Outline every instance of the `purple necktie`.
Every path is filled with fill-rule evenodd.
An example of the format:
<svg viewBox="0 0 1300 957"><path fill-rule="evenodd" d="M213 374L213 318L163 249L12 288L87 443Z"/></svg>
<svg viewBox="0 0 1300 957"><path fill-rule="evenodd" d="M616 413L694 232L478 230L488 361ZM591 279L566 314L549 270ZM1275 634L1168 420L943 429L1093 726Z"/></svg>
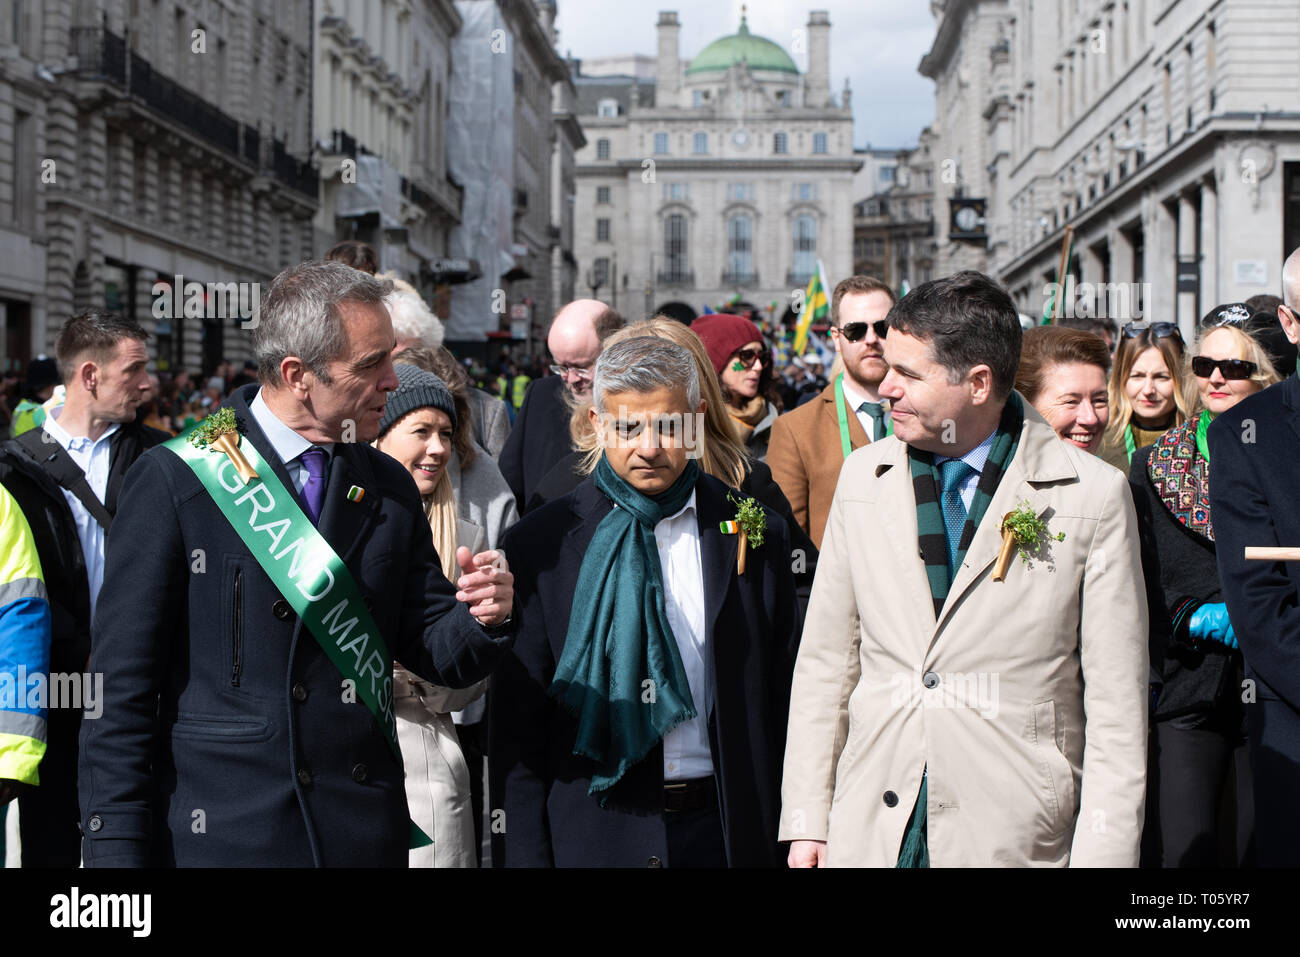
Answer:
<svg viewBox="0 0 1300 957"><path fill-rule="evenodd" d="M314 446L300 455L300 460L309 472L302 493L308 515L314 526L318 522L325 492L325 463L326 455L324 450Z"/></svg>

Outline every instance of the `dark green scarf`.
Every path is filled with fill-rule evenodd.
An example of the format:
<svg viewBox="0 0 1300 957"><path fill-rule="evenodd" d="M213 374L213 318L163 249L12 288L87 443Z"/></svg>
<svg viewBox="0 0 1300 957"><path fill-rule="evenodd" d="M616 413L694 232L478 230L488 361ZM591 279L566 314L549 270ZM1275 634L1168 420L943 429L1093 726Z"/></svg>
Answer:
<svg viewBox="0 0 1300 957"><path fill-rule="evenodd" d="M931 591L936 620L941 613L951 586L948 562L948 546L938 490L940 479L933 455L908 446L908 454L916 503L920 550L924 560ZM960 537L954 569L960 565L1007 467L1014 457L1024 422L1024 409L1019 395L1012 391L1005 406ZM928 781L924 776L917 799L906 827L897 863L898 867L928 867L927 819Z"/></svg>
<svg viewBox="0 0 1300 957"><path fill-rule="evenodd" d="M600 522L587 549L580 570L564 647L549 693L578 720L573 753L595 761L589 792L605 806L608 790L678 724L697 716L676 641L666 615L662 574L654 528L661 520L683 509L695 488L700 469L692 459L673 485L655 497L645 496L620 478L603 456L594 471L594 483L616 506Z"/></svg>

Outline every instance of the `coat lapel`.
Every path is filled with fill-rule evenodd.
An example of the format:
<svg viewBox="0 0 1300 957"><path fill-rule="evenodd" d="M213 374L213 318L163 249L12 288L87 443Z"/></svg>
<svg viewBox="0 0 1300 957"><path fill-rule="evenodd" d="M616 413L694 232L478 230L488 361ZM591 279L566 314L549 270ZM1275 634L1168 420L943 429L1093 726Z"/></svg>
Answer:
<svg viewBox="0 0 1300 957"><path fill-rule="evenodd" d="M355 485L363 489L374 489L375 479L362 450L352 443L340 443L335 445L318 527L321 534L345 563L350 565L355 555L369 535L371 528L377 520L379 501L378 494L364 495L358 503L347 498L349 490Z"/></svg>
<svg viewBox="0 0 1300 957"><path fill-rule="evenodd" d="M928 619L933 619L933 599L920 550L915 498L905 444L896 441L886 457L876 468L875 473L880 485L874 511L880 522L883 539L895 554L895 574L889 587L898 589L908 605L924 612ZM881 601L892 597L881 594ZM872 587L885 587L883 582Z"/></svg>
<svg viewBox="0 0 1300 957"><path fill-rule="evenodd" d="M726 501L725 493L702 475L696 486L696 505L705 606L705 631L706 647L717 650L714 641L717 618L726 600L730 587L735 578L739 535L722 533L720 523L735 518L735 509ZM753 548L748 551L747 564L756 560Z"/></svg>
<svg viewBox="0 0 1300 957"><path fill-rule="evenodd" d="M1291 375L1278 387L1286 390L1283 392L1284 404L1288 407L1290 425L1300 439L1300 375Z"/></svg>
<svg viewBox="0 0 1300 957"><path fill-rule="evenodd" d="M995 561L1001 546L1001 524L1003 516L1026 500L1038 515L1050 523L1048 492L1036 483L1048 483L1077 478L1077 473L1065 452L1062 441L1026 402L1024 424L1017 453L1009 465L978 528L961 566L957 571L937 625L942 626L968 590L980 581L983 574Z"/></svg>
<svg viewBox="0 0 1300 957"><path fill-rule="evenodd" d="M819 400L824 415L828 418L830 427L835 440L834 448L839 450L839 425L835 399L835 385L833 380L821 394ZM854 411L848 408L846 403L851 448L855 450L871 443L860 421Z"/></svg>

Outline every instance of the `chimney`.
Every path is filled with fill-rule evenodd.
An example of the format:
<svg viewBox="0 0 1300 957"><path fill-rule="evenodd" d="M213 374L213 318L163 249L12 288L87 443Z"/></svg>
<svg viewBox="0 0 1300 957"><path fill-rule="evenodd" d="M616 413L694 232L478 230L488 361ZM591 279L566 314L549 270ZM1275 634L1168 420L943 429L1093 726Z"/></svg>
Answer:
<svg viewBox="0 0 1300 957"><path fill-rule="evenodd" d="M681 86L681 72L679 56L679 35L680 25L675 11L661 11L657 25L658 35L658 51L656 75L656 105L660 107L677 107Z"/></svg>
<svg viewBox="0 0 1300 957"><path fill-rule="evenodd" d="M808 66L805 78L805 107L820 109L829 105L830 100L829 41L830 23L827 11L810 11L808 25Z"/></svg>

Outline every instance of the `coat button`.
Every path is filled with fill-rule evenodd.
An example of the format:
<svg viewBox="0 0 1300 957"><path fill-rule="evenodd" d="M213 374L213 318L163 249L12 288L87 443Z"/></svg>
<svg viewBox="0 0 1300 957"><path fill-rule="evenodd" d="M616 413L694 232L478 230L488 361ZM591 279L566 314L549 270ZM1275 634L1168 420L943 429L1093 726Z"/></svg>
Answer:
<svg viewBox="0 0 1300 957"><path fill-rule="evenodd" d="M648 860L647 867L652 868L662 868L662 863L659 857L655 856L651 856Z"/></svg>
<svg viewBox="0 0 1300 957"><path fill-rule="evenodd" d="M886 806L892 808L898 805L898 797L896 793L891 790L887 790L883 795L883 800Z"/></svg>
<svg viewBox="0 0 1300 957"><path fill-rule="evenodd" d="M98 815L93 815L87 820L87 825L90 831L96 832L102 829L103 823L102 818Z"/></svg>
<svg viewBox="0 0 1300 957"><path fill-rule="evenodd" d="M925 688L930 689L937 687L940 683L940 679L938 674L934 672L927 672L923 677L923 684Z"/></svg>
<svg viewBox="0 0 1300 957"><path fill-rule="evenodd" d="M291 692L293 698L300 703L305 701L309 695L306 687L303 683L299 682L293 685Z"/></svg>
<svg viewBox="0 0 1300 957"><path fill-rule="evenodd" d="M358 783L364 783L368 777L368 767L363 763L359 763L352 768L351 775L354 781Z"/></svg>
<svg viewBox="0 0 1300 957"><path fill-rule="evenodd" d="M297 778L300 784L304 786L309 786L312 782L312 776L309 770L301 767L297 772Z"/></svg>
<svg viewBox="0 0 1300 957"><path fill-rule="evenodd" d="M276 601L272 607L272 614L278 619L282 621L288 620L292 615L292 609L287 601L282 598Z"/></svg>

